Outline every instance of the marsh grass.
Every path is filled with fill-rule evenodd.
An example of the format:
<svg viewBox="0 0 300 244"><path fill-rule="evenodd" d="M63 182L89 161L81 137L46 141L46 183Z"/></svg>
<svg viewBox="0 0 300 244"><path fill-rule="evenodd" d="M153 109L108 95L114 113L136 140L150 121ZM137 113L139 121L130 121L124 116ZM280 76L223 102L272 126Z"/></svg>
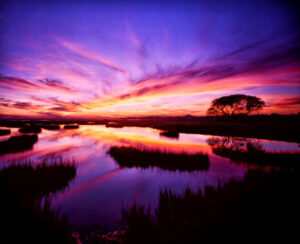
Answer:
<svg viewBox="0 0 300 244"><path fill-rule="evenodd" d="M60 128L60 126L58 125L43 125L42 128L49 130L59 130Z"/></svg>
<svg viewBox="0 0 300 244"><path fill-rule="evenodd" d="M210 162L207 154L200 153L196 153L190 154L184 153L164 152L157 150L152 150L140 149L132 147L122 147L114 146L109 149L108 154L122 167L136 167L141 168L156 167L167 170L176 171L176 170L183 171L205 171L209 169Z"/></svg>
<svg viewBox="0 0 300 244"><path fill-rule="evenodd" d="M78 129L79 127L79 125L64 125L64 129Z"/></svg>
<svg viewBox="0 0 300 244"><path fill-rule="evenodd" d="M6 140L2 141L0 141L0 155L4 155L5 154L21 152L32 149L33 145L38 141L38 136L36 135L22 135L18 136L13 136Z"/></svg>
<svg viewBox="0 0 300 244"><path fill-rule="evenodd" d="M1 199L0 204L1 220L1 230L0 241L6 243L72 243L73 241L70 235L68 228L67 216L60 213L60 209L53 209L51 206L51 196L58 191L62 190L67 187L69 183L76 175L76 169L75 165L67 162L63 162L50 165L44 164L34 167L30 165L18 165L5 168L0 171L0 189Z"/></svg>
<svg viewBox="0 0 300 244"><path fill-rule="evenodd" d="M260 144L261 143L256 143L250 139L230 137L219 138L217 137L212 137L208 139L208 143L212 148L213 152L217 155L230 159L231 161L239 163L240 162L254 165L263 166L275 166L291 168L300 168L300 152L287 152L281 151L277 152L269 151L264 150Z"/></svg>
<svg viewBox="0 0 300 244"><path fill-rule="evenodd" d="M213 243L223 241L239 241L239 243L247 241L272 241L276 240L289 241L299 240L298 222L300 215L298 192L300 171L287 170L265 173L261 171L249 171L243 181L232 181L221 188L215 189L207 187L204 195L202 192L192 193L188 188L182 197L169 191L162 191L160 194L159 202L154 212L154 217L146 207L134 205L130 208L123 210L123 217L128 226L125 238L125 243Z"/></svg>
<svg viewBox="0 0 300 244"><path fill-rule="evenodd" d="M9 135L11 132L11 130L9 129L0 129L0 136L7 135Z"/></svg>
<svg viewBox="0 0 300 244"><path fill-rule="evenodd" d="M266 152L262 150L256 150L243 152L243 151L234 150L226 148L214 148L213 151L217 155L228 158L235 162L241 162L255 165L268 166L274 166L298 168L300 167L300 153L293 152L289 153L279 152Z"/></svg>
<svg viewBox="0 0 300 244"><path fill-rule="evenodd" d="M179 135L178 131L161 131L160 134L160 136L169 138L174 139L179 139Z"/></svg>
<svg viewBox="0 0 300 244"><path fill-rule="evenodd" d="M20 127L19 132L24 133L41 133L41 128L38 126L25 126L21 128Z"/></svg>

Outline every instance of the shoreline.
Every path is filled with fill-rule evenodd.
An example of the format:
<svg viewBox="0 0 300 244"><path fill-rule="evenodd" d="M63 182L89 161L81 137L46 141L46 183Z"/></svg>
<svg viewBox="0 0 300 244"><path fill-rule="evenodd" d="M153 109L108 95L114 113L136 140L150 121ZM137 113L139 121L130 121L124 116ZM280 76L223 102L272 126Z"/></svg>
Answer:
<svg viewBox="0 0 300 244"><path fill-rule="evenodd" d="M63 124L68 125L72 124L87 125L105 125L108 127L114 127L118 128L127 127L148 127L160 130L167 134L176 134L181 133L214 135L252 138L273 140L300 143L300 115L254 115L256 116L236 117L232 118L220 117L195 117L191 116L179 117L158 117L136 118L122 118L108 119L86 120L3 120L5 119L0 120L0 126L20 128L27 125L43 127L50 125L57 125ZM114 126L109 125L114 124Z"/></svg>

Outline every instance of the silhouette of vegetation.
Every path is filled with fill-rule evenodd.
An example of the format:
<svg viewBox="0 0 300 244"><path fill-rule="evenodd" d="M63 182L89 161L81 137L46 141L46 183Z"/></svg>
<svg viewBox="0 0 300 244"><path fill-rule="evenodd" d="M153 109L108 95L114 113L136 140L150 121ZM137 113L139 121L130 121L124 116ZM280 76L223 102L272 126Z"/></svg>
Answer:
<svg viewBox="0 0 300 244"><path fill-rule="evenodd" d="M184 121L180 119L173 121L165 120L155 121L149 126L156 129L176 131L179 133L184 133L203 134L225 136L245 137L275 140L279 140L291 142L300 142L300 127L298 126L300 122L300 116L258 116L248 116L236 115L236 116L229 118L222 116L202 118L197 118Z"/></svg>
<svg viewBox="0 0 300 244"><path fill-rule="evenodd" d="M60 128L60 126L58 125L43 125L42 128L49 130L59 130Z"/></svg>
<svg viewBox="0 0 300 244"><path fill-rule="evenodd" d="M29 164L12 166L4 169L0 172L0 179L3 184L9 183L6 186L6 190L10 192L15 192L20 196L26 199L30 198L34 198L34 199L43 197L55 192L68 186L68 182L75 177L76 173L76 167L71 163L62 161L55 162L51 165L47 165L45 160L42 164L35 167L35 168Z"/></svg>
<svg viewBox="0 0 300 244"><path fill-rule="evenodd" d="M21 120L0 120L0 126L2 126L12 128L20 128L25 126L26 124L26 122Z"/></svg>
<svg viewBox="0 0 300 244"><path fill-rule="evenodd" d="M8 135L12 132L8 129L0 129L0 136L4 135Z"/></svg>
<svg viewBox="0 0 300 244"><path fill-rule="evenodd" d="M38 136L36 135L23 135L19 136L13 136L8 139L9 140L0 141L0 155L4 155L4 154L21 152L32 149L33 145L38 141Z"/></svg>
<svg viewBox="0 0 300 244"><path fill-rule="evenodd" d="M69 233L68 229L67 216L60 214L59 209L51 209L51 195L58 191L67 187L70 180L74 178L76 174L76 169L74 165L67 162L60 161L51 165L44 164L35 167L28 165L11 166L0 171L0 196L1 194L0 209L1 216L0 220L1 224L0 242L7 243L75 243Z"/></svg>
<svg viewBox="0 0 300 244"><path fill-rule="evenodd" d="M79 125L64 125L64 129L78 129L79 127Z"/></svg>
<svg viewBox="0 0 300 244"><path fill-rule="evenodd" d="M0 120L0 125L7 127L21 127L27 124L36 125L38 126L50 124L83 124L105 125L111 122L117 123L119 128L124 126L145 127L149 127L165 131L171 131L179 133L207 134L212 135L245 137L296 142L300 143L300 126L300 114L282 115L275 114L271 115L248 115L240 114L231 117L225 116L203 116L197 117L193 116L173 117L167 117L153 116L140 118L136 117L128 118L103 119L99 118L92 121L88 120L50 120L46 121L42 120L30 121Z"/></svg>
<svg viewBox="0 0 300 244"><path fill-rule="evenodd" d="M39 133L41 132L41 128L37 126L25 126L21 128L20 127L19 132L24 133Z"/></svg>
<svg viewBox="0 0 300 244"><path fill-rule="evenodd" d="M219 115L232 116L238 114L249 114L261 110L265 104L266 103L259 98L254 96L239 94L235 94L237 95L224 96L213 100L211 106L207 111L208 115Z"/></svg>
<svg viewBox="0 0 300 244"><path fill-rule="evenodd" d="M144 207L135 205L130 208L123 210L123 217L128 226L124 243L213 243L221 241L227 241L229 242L238 241L242 243L246 241L276 241L281 240L285 242L299 240L298 222L300 215L300 201L297 194L298 190L300 171L287 170L266 172L259 171L249 171L246 175L243 181L232 181L221 188L215 189L207 187L204 194L200 192L194 193L187 189L185 193L182 197L167 191L161 192L158 205L154 211L154 216Z"/></svg>
<svg viewBox="0 0 300 244"><path fill-rule="evenodd" d="M160 136L171 138L176 139L180 138L179 137L179 133L176 131L162 131L160 132Z"/></svg>
<svg viewBox="0 0 300 244"><path fill-rule="evenodd" d="M132 147L119 147L115 146L110 148L108 152L119 165L123 167L136 167L143 168L154 167L158 167L162 169L176 171L176 170L183 171L203 171L208 170L210 165L209 158L207 154L197 153L192 154L155 151L145 150Z"/></svg>
<svg viewBox="0 0 300 244"><path fill-rule="evenodd" d="M207 142L211 146L214 153L220 156L228 158L235 162L243 162L251 164L262 165L276 166L285 167L300 167L300 153L278 152L266 152L259 143L254 143L251 139L230 137L225 137L221 138L217 137L210 137Z"/></svg>

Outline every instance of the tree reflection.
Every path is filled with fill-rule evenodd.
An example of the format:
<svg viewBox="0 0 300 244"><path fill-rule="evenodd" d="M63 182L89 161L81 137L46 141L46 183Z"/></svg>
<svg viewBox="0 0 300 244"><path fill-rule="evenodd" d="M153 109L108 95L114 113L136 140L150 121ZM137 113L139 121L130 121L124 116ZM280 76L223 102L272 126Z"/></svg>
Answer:
<svg viewBox="0 0 300 244"><path fill-rule="evenodd" d="M211 137L206 141L211 147L213 152L217 155L227 158L235 162L242 162L250 164L263 165L277 166L284 167L299 167L300 158L300 154L297 152L269 152L263 149L262 145L258 142L253 139L237 137Z"/></svg>

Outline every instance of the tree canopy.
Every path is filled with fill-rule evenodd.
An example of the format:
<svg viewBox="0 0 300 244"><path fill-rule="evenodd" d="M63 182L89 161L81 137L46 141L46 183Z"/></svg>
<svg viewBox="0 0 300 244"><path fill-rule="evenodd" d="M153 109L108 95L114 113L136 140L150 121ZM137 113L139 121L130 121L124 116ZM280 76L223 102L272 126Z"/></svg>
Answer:
<svg viewBox="0 0 300 244"><path fill-rule="evenodd" d="M238 94L234 95L224 96L213 100L211 105L207 112L208 115L220 115L231 116L239 114L245 114L247 115L256 112L260 110L265 106L265 102L261 99L255 96L246 95L242 94Z"/></svg>

